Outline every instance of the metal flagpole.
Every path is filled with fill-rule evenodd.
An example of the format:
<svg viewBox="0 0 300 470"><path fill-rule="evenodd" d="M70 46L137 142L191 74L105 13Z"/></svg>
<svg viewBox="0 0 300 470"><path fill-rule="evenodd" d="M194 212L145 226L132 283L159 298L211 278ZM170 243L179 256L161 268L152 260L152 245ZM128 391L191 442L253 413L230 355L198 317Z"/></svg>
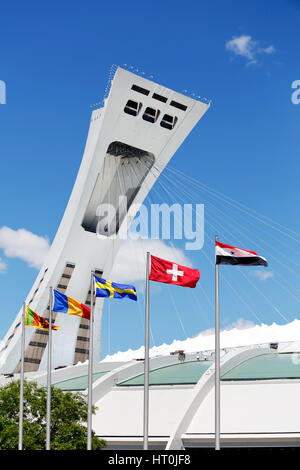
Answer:
<svg viewBox="0 0 300 470"><path fill-rule="evenodd" d="M94 271L91 274L91 285L90 289L91 293L90 298L90 317L89 340L89 352L88 373L88 412L87 435L87 450L92 450L92 387L93 365L93 334L94 312Z"/></svg>
<svg viewBox="0 0 300 470"><path fill-rule="evenodd" d="M49 292L49 319L48 324L49 322L48 337L48 349L47 372L47 398L46 419L46 450L50 450L50 438L51 416L51 381L52 359L52 319L53 297L53 289L54 288L50 287Z"/></svg>
<svg viewBox="0 0 300 470"><path fill-rule="evenodd" d="M23 426L24 392L24 363L25 341L25 315L26 305L24 301L23 305L22 316L22 322L21 345L21 359L20 382L20 389L19 412L19 441L18 448L19 450L23 450Z"/></svg>
<svg viewBox="0 0 300 470"><path fill-rule="evenodd" d="M219 265L215 263L215 450L220 450L220 326L219 303ZM218 236L216 234L215 238L216 242L218 240Z"/></svg>
<svg viewBox="0 0 300 470"><path fill-rule="evenodd" d="M145 311L145 347L144 370L144 405L143 424L144 446L144 450L148 450L148 443L149 421L149 283L150 261L150 254L151 253L147 252L146 267L146 288Z"/></svg>

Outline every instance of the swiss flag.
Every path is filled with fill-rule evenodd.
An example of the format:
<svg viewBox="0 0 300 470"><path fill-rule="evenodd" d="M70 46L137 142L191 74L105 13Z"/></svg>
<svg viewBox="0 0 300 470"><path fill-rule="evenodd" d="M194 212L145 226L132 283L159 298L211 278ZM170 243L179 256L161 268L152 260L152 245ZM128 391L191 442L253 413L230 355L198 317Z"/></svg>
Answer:
<svg viewBox="0 0 300 470"><path fill-rule="evenodd" d="M185 287L195 288L200 276L199 270L190 268L176 264L176 263L159 258L151 255L151 269L149 277L149 280L160 282L164 283L173 284Z"/></svg>

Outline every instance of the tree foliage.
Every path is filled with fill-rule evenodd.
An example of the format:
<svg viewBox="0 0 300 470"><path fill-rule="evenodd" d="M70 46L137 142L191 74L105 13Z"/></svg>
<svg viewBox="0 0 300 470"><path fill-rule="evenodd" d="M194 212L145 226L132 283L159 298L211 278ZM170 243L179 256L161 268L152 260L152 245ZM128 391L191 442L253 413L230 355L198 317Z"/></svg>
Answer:
<svg viewBox="0 0 300 470"><path fill-rule="evenodd" d="M86 450L87 444L87 431L86 427L87 417L87 406L85 396L80 393L64 392L58 388L52 386L51 391L51 450ZM45 388L39 388L35 382L24 381L24 395L23 450L44 450L46 438L46 411L47 393ZM13 381L6 385L0 388L0 450L18 450L19 419L19 405L20 381ZM92 446L93 450L98 450L105 446L105 441L98 439L93 432L92 439ZM95 407L93 407L93 413L95 413Z"/></svg>

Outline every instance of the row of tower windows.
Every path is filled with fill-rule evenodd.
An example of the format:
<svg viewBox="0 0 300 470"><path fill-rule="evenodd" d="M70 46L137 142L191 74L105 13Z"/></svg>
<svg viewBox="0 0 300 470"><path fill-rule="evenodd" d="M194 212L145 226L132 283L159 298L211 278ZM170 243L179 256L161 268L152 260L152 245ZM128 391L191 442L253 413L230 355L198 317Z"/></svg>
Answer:
<svg viewBox="0 0 300 470"><path fill-rule="evenodd" d="M129 99L125 105L124 112L133 116L137 116L142 108L142 103ZM160 115L160 111L158 109L147 107L146 108L142 116L142 119L151 123L155 123ZM173 129L177 121L177 117L166 114L164 114L160 122L160 126L165 128L171 130Z"/></svg>
<svg viewBox="0 0 300 470"><path fill-rule="evenodd" d="M133 84L131 88L133 90L137 92L145 95L148 96L150 92L150 90L148 90L137 85ZM171 100L170 105L175 107L183 111L185 111L187 110L187 106L173 100ZM168 98L159 94L155 93L153 93L152 97L157 100L162 102L165 103L168 101Z"/></svg>

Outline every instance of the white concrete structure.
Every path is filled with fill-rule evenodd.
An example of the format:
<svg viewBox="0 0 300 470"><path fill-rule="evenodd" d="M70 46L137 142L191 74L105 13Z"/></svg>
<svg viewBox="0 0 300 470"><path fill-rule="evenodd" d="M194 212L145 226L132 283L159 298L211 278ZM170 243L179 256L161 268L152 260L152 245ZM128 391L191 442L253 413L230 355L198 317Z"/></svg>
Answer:
<svg viewBox="0 0 300 470"><path fill-rule="evenodd" d="M70 199L48 256L25 302L37 313L46 317L49 306L49 286L53 287L85 304L90 304L89 288L91 271L96 270L108 279L119 248L121 234L125 233L135 214L161 172L188 134L207 110L209 105L182 95L118 67L111 85L110 93L102 108L93 111L86 145L82 161ZM53 367L69 365L87 360L88 320L60 315L59 322L60 330L53 335ZM25 372L46 369L47 332L26 328ZM0 346L0 372L18 371L20 356L20 311ZM100 360L101 302L97 300L95 324L94 358ZM116 216L109 221L104 210L108 203L116 210Z"/></svg>
<svg viewBox="0 0 300 470"><path fill-rule="evenodd" d="M227 349L222 351L221 368L221 446L237 447L242 446L253 447L270 446L300 446L300 413L298 402L300 391L300 356L298 344L290 342L271 346L266 344ZM209 351L186 354L184 361L180 360L178 354L154 357L150 361L150 415L149 440L150 448L172 450L214 446L214 370L213 353ZM143 449L143 370L144 364L142 360L134 360L125 363L100 362L94 366L93 401L97 408L96 414L93 418L93 428L96 434L107 441L107 449ZM87 363L53 371L53 383L64 390L82 391L87 394ZM47 373L36 372L27 374L27 378L34 380L41 386L46 385ZM0 386L18 377L18 373L15 377L0 378Z"/></svg>

